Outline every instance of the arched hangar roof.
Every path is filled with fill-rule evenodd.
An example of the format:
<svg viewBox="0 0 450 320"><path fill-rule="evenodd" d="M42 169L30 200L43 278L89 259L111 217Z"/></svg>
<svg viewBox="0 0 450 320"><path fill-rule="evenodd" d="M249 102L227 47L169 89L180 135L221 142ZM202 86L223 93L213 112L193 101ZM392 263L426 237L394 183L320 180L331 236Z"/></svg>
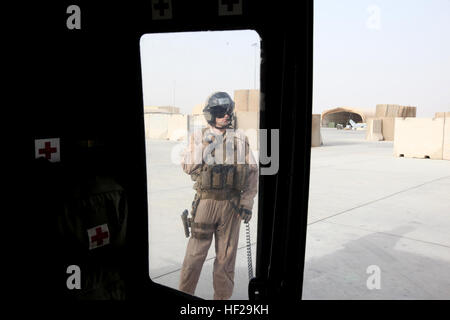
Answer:
<svg viewBox="0 0 450 320"><path fill-rule="evenodd" d="M355 113L361 116L363 122L367 122L367 118L375 117L375 110L368 108L364 108L344 107L336 107L338 108L329 109L322 112L322 119L328 115L341 112L348 112Z"/></svg>

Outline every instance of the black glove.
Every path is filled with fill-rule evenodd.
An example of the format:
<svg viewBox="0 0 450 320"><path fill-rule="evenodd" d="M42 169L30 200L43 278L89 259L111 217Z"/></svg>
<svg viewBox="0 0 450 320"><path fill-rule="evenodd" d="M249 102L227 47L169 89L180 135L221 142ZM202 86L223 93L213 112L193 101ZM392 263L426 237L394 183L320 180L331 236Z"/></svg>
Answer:
<svg viewBox="0 0 450 320"><path fill-rule="evenodd" d="M239 214L242 220L244 220L245 223L248 223L251 219L252 215L252 211L241 207L239 211Z"/></svg>

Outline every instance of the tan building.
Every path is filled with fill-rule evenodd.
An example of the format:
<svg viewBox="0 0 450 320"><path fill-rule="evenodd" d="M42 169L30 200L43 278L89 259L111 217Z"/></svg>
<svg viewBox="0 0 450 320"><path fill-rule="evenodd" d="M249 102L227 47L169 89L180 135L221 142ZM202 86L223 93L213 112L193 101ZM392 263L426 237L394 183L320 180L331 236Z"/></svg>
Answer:
<svg viewBox="0 0 450 320"><path fill-rule="evenodd" d="M179 109L178 107L170 106L144 106L144 113L161 113L176 114L180 114Z"/></svg>
<svg viewBox="0 0 450 320"><path fill-rule="evenodd" d="M252 150L259 150L259 125L260 95L260 91L252 89L244 90L234 90L235 114L236 118L235 123L236 128L244 131L248 137L250 146Z"/></svg>
<svg viewBox="0 0 450 320"><path fill-rule="evenodd" d="M199 103L201 104L196 104L192 110L192 115L202 115L203 113L203 108L204 108L206 104L204 103Z"/></svg>
<svg viewBox="0 0 450 320"><path fill-rule="evenodd" d="M375 116L376 118L387 117L404 117L402 118L411 117L416 117L416 109L418 109L414 106L404 106L396 104L377 104L376 107L376 111Z"/></svg>

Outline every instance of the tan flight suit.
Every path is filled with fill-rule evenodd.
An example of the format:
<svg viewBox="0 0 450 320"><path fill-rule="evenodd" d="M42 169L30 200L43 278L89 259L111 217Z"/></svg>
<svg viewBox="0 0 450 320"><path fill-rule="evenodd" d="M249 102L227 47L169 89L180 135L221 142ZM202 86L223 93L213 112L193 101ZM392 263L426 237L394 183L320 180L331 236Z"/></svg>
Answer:
<svg viewBox="0 0 450 320"><path fill-rule="evenodd" d="M234 274L241 218L236 210L240 207L252 210L254 199L257 192L258 168L250 150L247 137L241 133L230 130L222 135L223 139L221 146L215 148L211 153L211 143L204 137L213 132L211 126L202 132L197 132L191 135L189 145L183 156L182 168L197 183L193 186L197 191L198 204L191 227L191 236L189 240L181 272L179 290L193 295L195 291L202 268L214 235L216 256L214 263L213 272L214 299L219 300L230 299L234 286ZM210 153L216 159L222 158L222 163L227 165L227 168L234 167L234 174L221 176L225 179L219 183L214 174L216 164L208 166L206 154ZM212 170L211 187L207 186L201 175L208 170ZM235 179L232 184L227 178L231 176ZM232 140L234 145L226 144ZM222 157L220 154L217 150L222 150ZM212 142L217 142L213 136ZM221 172L232 172L225 170Z"/></svg>

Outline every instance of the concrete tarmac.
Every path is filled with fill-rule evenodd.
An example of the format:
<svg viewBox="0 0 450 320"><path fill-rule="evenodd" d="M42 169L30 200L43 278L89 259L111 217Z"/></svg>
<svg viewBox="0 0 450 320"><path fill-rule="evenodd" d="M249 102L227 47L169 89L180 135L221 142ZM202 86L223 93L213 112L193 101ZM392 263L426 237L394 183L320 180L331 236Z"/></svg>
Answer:
<svg viewBox="0 0 450 320"><path fill-rule="evenodd" d="M392 142L370 142L364 140L365 130L352 131L321 128L324 146L312 148L308 223L303 292L304 299L450 299L450 161L441 160L394 158ZM187 243L179 215L185 208L189 209L195 192L192 188L193 183L177 163L171 161L171 153L176 151L181 143L159 140L147 140L147 164L149 211L150 275L153 281L174 288L178 288L178 281ZM242 223L235 275L235 289L231 299L248 299L247 289L248 283L245 225ZM197 287L196 295L205 299L213 299L212 268L215 254L213 241ZM253 267L255 271L256 235L257 219L255 214L250 223L251 232ZM253 210L257 213L257 200Z"/></svg>
<svg viewBox="0 0 450 320"><path fill-rule="evenodd" d="M397 158L393 156L393 142L370 142L364 140L365 131L352 131L321 128L324 142L322 147L312 148L307 239L303 291L303 299L387 299L391 300L410 299L450 299L450 162L443 160ZM379 289L375 286L374 271L370 267L377 269Z"/></svg>

